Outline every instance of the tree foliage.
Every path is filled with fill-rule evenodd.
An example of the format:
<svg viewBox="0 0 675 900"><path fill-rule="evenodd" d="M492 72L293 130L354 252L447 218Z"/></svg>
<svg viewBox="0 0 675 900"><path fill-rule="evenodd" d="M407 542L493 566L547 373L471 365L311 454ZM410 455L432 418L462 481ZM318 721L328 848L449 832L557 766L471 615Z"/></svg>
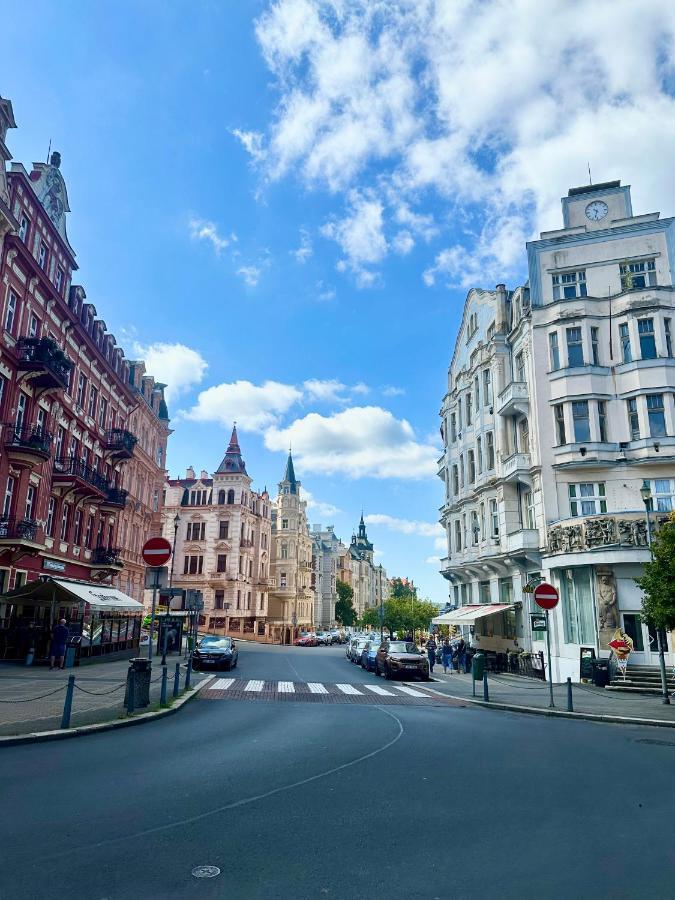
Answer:
<svg viewBox="0 0 675 900"><path fill-rule="evenodd" d="M348 584L338 579L336 583L336 588L338 595L338 599L335 606L335 620L343 626L350 626L355 623L357 616L353 606L353 588Z"/></svg>
<svg viewBox="0 0 675 900"><path fill-rule="evenodd" d="M383 625L390 635L395 632L400 635L421 630L428 630L432 618L438 614L437 606L426 600L417 600L411 591L407 597L391 597L383 603L384 618ZM361 625L380 629L380 607L371 607L366 609L361 619Z"/></svg>
<svg viewBox="0 0 675 900"><path fill-rule="evenodd" d="M652 560L645 565L644 574L635 581L644 593L643 604L643 619L657 627L668 630L675 628L675 513L671 513L669 519L654 536L652 543Z"/></svg>

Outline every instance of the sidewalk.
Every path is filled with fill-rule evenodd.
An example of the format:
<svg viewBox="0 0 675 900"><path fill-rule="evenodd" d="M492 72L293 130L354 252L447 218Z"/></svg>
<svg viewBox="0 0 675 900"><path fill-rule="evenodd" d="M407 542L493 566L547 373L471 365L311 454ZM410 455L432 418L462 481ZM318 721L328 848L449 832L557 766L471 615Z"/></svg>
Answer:
<svg viewBox="0 0 675 900"><path fill-rule="evenodd" d="M129 660L119 660L58 671L49 671L47 667L26 667L14 664L0 664L0 736L17 735L60 728L68 678L71 674L75 676L75 687L72 706L71 727L111 721L126 715L123 704ZM138 712L146 712L159 705L162 669L159 658L153 660L149 707ZM167 698L172 698L175 663L180 662L180 690L182 694L186 670L182 656L172 655L167 658L168 679ZM210 674L192 673L191 684L194 688Z"/></svg>
<svg viewBox="0 0 675 900"><path fill-rule="evenodd" d="M590 715L666 721L675 725L675 697L671 698L671 705L662 704L660 697L652 695L625 695L608 691L588 684L572 684L573 712ZM550 698L548 682L501 673L488 673L489 702L545 710L549 709ZM456 697L473 699L471 675L444 675L441 666L435 666L433 676L435 682L434 689ZM567 684L554 684L554 709L561 712L567 712ZM483 700L483 681L476 683L476 700Z"/></svg>

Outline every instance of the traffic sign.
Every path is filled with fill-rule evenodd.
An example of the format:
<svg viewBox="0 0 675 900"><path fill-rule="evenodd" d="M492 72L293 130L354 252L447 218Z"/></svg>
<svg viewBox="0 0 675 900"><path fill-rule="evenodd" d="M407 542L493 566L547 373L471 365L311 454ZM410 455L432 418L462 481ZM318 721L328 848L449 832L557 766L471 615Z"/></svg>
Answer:
<svg viewBox="0 0 675 900"><path fill-rule="evenodd" d="M161 567L168 561L171 556L172 548L170 542L166 539L162 537L154 537L147 540L142 549L142 556L145 564L151 567Z"/></svg>
<svg viewBox="0 0 675 900"><path fill-rule="evenodd" d="M550 610L556 607L559 601L559 594L557 589L552 585L546 583L542 583L537 586L534 591L534 597L535 601L539 607L546 610Z"/></svg>

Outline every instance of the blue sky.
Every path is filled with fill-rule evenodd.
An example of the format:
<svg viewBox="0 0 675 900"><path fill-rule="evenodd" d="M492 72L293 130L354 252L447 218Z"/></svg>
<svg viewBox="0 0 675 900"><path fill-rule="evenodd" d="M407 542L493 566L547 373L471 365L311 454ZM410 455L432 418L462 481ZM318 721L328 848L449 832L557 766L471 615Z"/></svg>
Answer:
<svg viewBox="0 0 675 900"><path fill-rule="evenodd" d="M38 3L4 16L0 93L12 100L19 128L8 136L10 149L23 164L46 158L48 143L61 152L72 212L67 227L80 264L78 280L130 357L144 353L154 374L170 383L174 432L168 448L171 475L182 473L189 464L212 471L219 462L234 418L255 486L274 485L283 472L285 449L292 442L297 473L312 496L311 521L332 524L347 541L363 507L380 560L390 573L413 577L426 595L441 601L447 593L435 559L444 555L437 517L443 487L434 472L440 450L437 415L464 297L470 285L518 284L524 277L524 242L539 229L559 226L559 198L569 186L584 183L589 161L596 181L617 177L632 185L636 210L674 210L673 4L655 0L638 6L625 0L540 4L530 1L472 3L281 0L277 2L196 2ZM650 139L659 120L659 146Z"/></svg>

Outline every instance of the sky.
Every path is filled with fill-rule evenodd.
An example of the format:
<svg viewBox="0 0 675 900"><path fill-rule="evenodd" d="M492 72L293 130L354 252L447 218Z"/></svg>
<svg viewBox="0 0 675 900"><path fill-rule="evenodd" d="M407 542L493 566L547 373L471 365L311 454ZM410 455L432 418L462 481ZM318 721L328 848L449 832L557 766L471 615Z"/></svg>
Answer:
<svg viewBox="0 0 675 900"><path fill-rule="evenodd" d="M347 542L363 510L377 559L391 575L412 577L423 595L444 602L448 585L437 572L446 542L437 520L444 494L436 472L441 449L438 412L468 287L516 286L526 279L525 240L561 225L559 199L572 186L611 179L631 184L635 211L675 212L675 4L668 0L399 0L170 0L121 0L114 4L35 0L28 7L0 0L3 26L0 95L12 100L18 128L7 136L16 162L44 161L50 145L61 153L71 210L67 228L80 267L75 278L130 358L145 357L150 374L167 383L172 428L167 460L172 477L219 466L234 420L254 488L276 490L290 445L309 505L311 523L331 524Z"/></svg>

